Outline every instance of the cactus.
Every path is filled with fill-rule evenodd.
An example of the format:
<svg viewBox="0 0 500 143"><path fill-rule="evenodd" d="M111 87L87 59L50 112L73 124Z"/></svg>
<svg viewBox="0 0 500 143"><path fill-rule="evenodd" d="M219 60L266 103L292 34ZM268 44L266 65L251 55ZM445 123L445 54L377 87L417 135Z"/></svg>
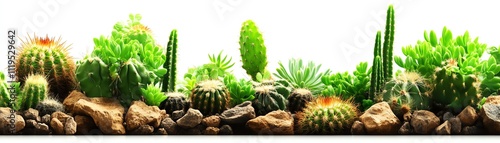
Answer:
<svg viewBox="0 0 500 143"><path fill-rule="evenodd" d="M166 55L166 60L163 66L163 68L167 69L167 73L163 76L162 91L163 92L171 92L175 91L176 73L177 50L177 30L175 29L171 31L169 41L167 46Z"/></svg>
<svg viewBox="0 0 500 143"><path fill-rule="evenodd" d="M237 80L235 76L231 74L229 74L224 77L224 84L226 85L231 96L231 107L238 105L246 101L252 101L255 97L254 98L255 91L251 82L244 79L241 79Z"/></svg>
<svg viewBox="0 0 500 143"><path fill-rule="evenodd" d="M192 91L191 96L190 94L191 107L200 111L203 115L207 116L212 115L219 114L228 109L230 104L230 100L231 98L227 89L223 82L216 80L204 80L197 84L197 85Z"/></svg>
<svg viewBox="0 0 500 143"><path fill-rule="evenodd" d="M381 92L382 87L385 82L384 75L383 65L381 57L381 33L382 32L378 31L376 37L375 45L374 50L374 58L373 62L372 69L370 84L370 88L369 99L371 99L375 97L377 93Z"/></svg>
<svg viewBox="0 0 500 143"><path fill-rule="evenodd" d="M257 115L264 115L270 112L278 110L285 110L286 108L287 102L287 98L283 95L278 92L275 86L271 85L263 85L261 86L255 87L255 98L252 102L252 106L253 106L255 110Z"/></svg>
<svg viewBox="0 0 500 143"><path fill-rule="evenodd" d="M58 111L63 112L65 112L65 109L62 103L55 99L51 96L48 96L46 99L39 102L35 108L35 109L39 111L39 115L42 116L46 115L47 114L51 115L53 113Z"/></svg>
<svg viewBox="0 0 500 143"><path fill-rule="evenodd" d="M160 106L163 101L167 98L161 90L161 89L151 84L150 84L145 88L141 88L141 91L145 101L144 101L147 105L152 106Z"/></svg>
<svg viewBox="0 0 500 143"><path fill-rule="evenodd" d="M69 94L69 93L77 87L75 72L76 66L72 58L68 52L69 46L65 46L65 42L61 42L61 38L58 39L46 37L37 37L36 34L34 38L28 37L26 41L22 41L21 49L16 58L16 62L15 66L17 79L24 86L27 77L31 74L40 74L47 77L50 87L50 92L58 96L60 101L64 100Z"/></svg>
<svg viewBox="0 0 500 143"><path fill-rule="evenodd" d="M292 92L288 98L287 100L288 100L287 108L291 113L295 113L303 111L303 108L305 108L307 104L313 100L313 95L310 90L304 89L300 89L300 88L292 91Z"/></svg>
<svg viewBox="0 0 500 143"><path fill-rule="evenodd" d="M302 89L306 89L311 91L313 95L319 94L323 90L325 85L321 82L321 78L325 75L329 75L331 70L327 69L325 72L320 72L321 64L316 65L315 63L311 61L305 64L302 59L290 59L288 65L288 70L280 61L279 64L280 67L276 69L277 73L273 74L278 78L286 80L291 83L292 88L297 89L301 88Z"/></svg>
<svg viewBox="0 0 500 143"><path fill-rule="evenodd" d="M384 35L384 40L382 52L383 61L382 66L383 64L383 71L385 81L387 81L391 79L393 74L393 67L392 69L393 61L393 52L394 32L394 22L395 24L394 17L394 10L392 5L390 5L387 11L386 26L386 27Z"/></svg>
<svg viewBox="0 0 500 143"><path fill-rule="evenodd" d="M391 109L398 117L402 117L404 114L410 110L426 110L430 109L430 101L431 85L421 76L415 72L404 72L386 83L383 91L379 98L378 102L385 101L391 105Z"/></svg>
<svg viewBox="0 0 500 143"><path fill-rule="evenodd" d="M358 112L357 108L351 103L347 101L342 100L337 97L318 97L317 99L309 103L303 112L297 113L298 123L298 132L301 134L342 134L349 133L351 127L354 122L358 116Z"/></svg>
<svg viewBox="0 0 500 143"><path fill-rule="evenodd" d="M29 75L27 79L26 80L25 84L22 88L21 92L18 96L14 108L16 110L25 110L31 108L35 108L39 102L43 101L48 96L49 88L49 84L44 76L39 74L35 74L37 75Z"/></svg>
<svg viewBox="0 0 500 143"><path fill-rule="evenodd" d="M99 57L87 57L79 62L77 66L76 72L76 76L81 89L86 96L91 97L113 97L113 90L112 80L110 76L110 71L108 65L103 62Z"/></svg>
<svg viewBox="0 0 500 143"><path fill-rule="evenodd" d="M127 107L132 103L130 102L140 99L142 94L141 89L147 87L147 85L152 84L157 75L152 72L146 70L144 65L135 59L130 59L121 66L120 73L120 78L117 84L121 95L120 97L123 105Z"/></svg>
<svg viewBox="0 0 500 143"><path fill-rule="evenodd" d="M243 23L240 34L240 41L239 39L241 59L243 66L241 66L245 69L247 74L251 76L252 80L257 81L256 77L257 73L264 73L265 70L268 63L267 58L266 48L263 37L255 23L252 20L248 20Z"/></svg>
<svg viewBox="0 0 500 143"><path fill-rule="evenodd" d="M174 110L175 111L180 110L184 110L186 111L190 107L189 103L186 99L184 94L179 92L170 92L165 94L167 98L160 104L159 108L161 109L165 109L167 114L172 114Z"/></svg>
<svg viewBox="0 0 500 143"><path fill-rule="evenodd" d="M3 72L0 72L0 107L10 107L10 97L9 88L7 83L5 79L5 76Z"/></svg>

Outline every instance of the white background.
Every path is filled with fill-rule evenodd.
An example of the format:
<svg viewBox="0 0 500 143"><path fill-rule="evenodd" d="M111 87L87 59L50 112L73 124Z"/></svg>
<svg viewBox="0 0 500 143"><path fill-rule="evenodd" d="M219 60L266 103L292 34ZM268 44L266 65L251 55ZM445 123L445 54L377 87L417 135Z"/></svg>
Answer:
<svg viewBox="0 0 500 143"><path fill-rule="evenodd" d="M142 23L150 27L160 44L166 45L170 31L174 28L178 30L179 47L178 56L178 77L182 76L190 66L200 65L208 62L208 54L215 54L222 50L233 58L236 63L233 69L238 77L247 77L241 66L238 41L242 23L248 19L253 19L263 34L267 48L268 63L268 69L274 73L279 61L287 63L289 58L298 57L324 65L323 69L328 68L336 72L353 71L357 63L365 61L372 65L374 38L377 30L384 30L386 11L389 4L393 4L396 11L395 15L396 25L394 48L395 55L401 55L401 47L413 44L418 40L422 40L424 30L435 30L440 34L443 26L447 26L455 36L469 30L471 36L480 36L480 41L492 46L499 45L500 29L500 22L497 18L500 10L494 1L467 1L445 0L440 1L426 0L376 0L345 0L341 1L323 0L251 0L180 0L176 1L128 0L110 0L106 1L96 0L75 1L61 0L10 0L0 2L0 29L5 37L0 42L5 48L0 48L0 55L5 58L0 60L0 69L6 73L7 61L7 29L12 28L18 29L20 38L35 33L41 36L60 37L68 43L72 44L70 53L77 61L93 49L93 38L102 35L110 35L113 25L119 21L127 21L129 13L140 13L143 18Z"/></svg>

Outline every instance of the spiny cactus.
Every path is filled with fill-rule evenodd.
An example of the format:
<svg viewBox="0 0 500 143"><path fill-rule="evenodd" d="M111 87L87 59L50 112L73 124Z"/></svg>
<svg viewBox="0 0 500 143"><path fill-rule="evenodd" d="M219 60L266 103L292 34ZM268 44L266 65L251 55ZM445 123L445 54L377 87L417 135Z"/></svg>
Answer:
<svg viewBox="0 0 500 143"><path fill-rule="evenodd" d="M108 65L103 62L99 57L87 57L79 62L78 63L76 71L76 76L81 89L86 96L91 97L113 97L113 87L112 80L110 76L110 71Z"/></svg>
<svg viewBox="0 0 500 143"><path fill-rule="evenodd" d="M174 110L175 111L179 110L183 110L187 111L188 108L189 110L190 104L186 99L184 94L179 92L170 92L165 94L167 98L160 104L159 108L161 109L165 109L167 114L172 114Z"/></svg>
<svg viewBox="0 0 500 143"><path fill-rule="evenodd" d="M270 112L278 110L285 110L286 108L287 102L287 98L278 92L274 85L263 85L261 86L255 87L255 97L253 101L252 99L252 105L254 108L257 115L264 115Z"/></svg>
<svg viewBox="0 0 500 143"><path fill-rule="evenodd" d="M45 100L45 99L48 95L49 89L49 85L46 78L42 75L38 74L34 75L29 75L25 83L22 88L21 92L18 96L16 100L16 105L14 106L15 110L25 110L31 108L35 108L39 102Z"/></svg>
<svg viewBox="0 0 500 143"><path fill-rule="evenodd" d="M393 52L394 32L394 23L395 25L394 16L394 10L393 5L390 5L387 11L386 26L386 27L384 35L383 52L382 50L383 61L382 66L383 64L384 77L385 81L387 81L391 79L393 74L393 67L392 69L393 61Z"/></svg>
<svg viewBox="0 0 500 143"><path fill-rule="evenodd" d="M312 101L314 97L310 90L304 89L300 89L300 88L292 91L292 92L288 98L287 101L288 99L287 109L292 113L294 113L303 111L303 108L305 108L307 104L308 103Z"/></svg>
<svg viewBox="0 0 500 143"><path fill-rule="evenodd" d="M239 42L240 46L240 52L242 60L241 60L243 65L242 67L246 70L247 74L251 76L253 81L257 81L256 77L257 73L264 73L265 70L268 63L267 58L266 48L263 37L255 23L251 20L248 20L243 23L240 34L240 38Z"/></svg>
<svg viewBox="0 0 500 143"><path fill-rule="evenodd" d="M72 58L68 52L69 47L65 43L61 41L61 38L58 39L46 37L37 37L36 34L34 38L29 37L25 40L22 41L22 45L16 59L16 75L21 85L24 85L27 77L31 74L40 74L47 77L50 87L50 92L55 94L59 99L60 101L64 100L71 91L77 86L75 72L76 66Z"/></svg>
<svg viewBox="0 0 500 143"><path fill-rule="evenodd" d="M38 105L34 108L39 111L39 115L42 116L46 115L47 114L51 115L53 113L58 111L63 112L65 112L65 109L62 103L55 99L51 96L49 96L43 100L37 104Z"/></svg>
<svg viewBox="0 0 500 143"><path fill-rule="evenodd" d="M175 29L171 31L169 41L167 46L166 55L166 60L163 66L163 68L167 69L167 73L163 76L162 91L163 92L174 92L175 90L176 75L177 49L177 30Z"/></svg>
<svg viewBox="0 0 500 143"><path fill-rule="evenodd" d="M405 113L411 110L426 110L430 109L430 100L431 86L426 79L421 76L415 72L404 72L399 75L395 78L387 82L384 89L378 102L385 101L391 105L392 110L398 117L402 117Z"/></svg>
<svg viewBox="0 0 500 143"><path fill-rule="evenodd" d="M228 109L230 104L230 100L231 98L224 83L218 80L205 80L198 83L196 87L192 91L191 96L190 94L191 107L200 111L204 116L208 116L212 115L219 114Z"/></svg>
<svg viewBox="0 0 500 143"><path fill-rule="evenodd" d="M141 89L147 87L147 85L152 84L156 76L153 72L149 71L147 71L144 65L136 60L137 59L131 59L129 60L123 64L120 70L120 78L118 82L118 88L120 92L121 96L120 97L123 105L127 107L131 104L132 101L135 101L140 99L142 94Z"/></svg>
<svg viewBox="0 0 500 143"><path fill-rule="evenodd" d="M8 85L5 79L5 76L3 72L0 72L0 107L10 107L10 94Z"/></svg>
<svg viewBox="0 0 500 143"><path fill-rule="evenodd" d="M374 98L377 94L377 93L381 92L382 87L383 89L383 84L385 83L383 65L382 66L381 49L381 43L380 39L381 37L381 33L382 32L378 31L376 37L376 39L374 51L374 58L372 68L370 84L370 88L369 99L370 99Z"/></svg>
<svg viewBox="0 0 500 143"><path fill-rule="evenodd" d="M342 100L337 97L318 97L317 99L309 103L303 112L297 113L298 123L298 132L301 134L344 134L349 132L352 125L358 116L358 112L357 108L351 103L347 101Z"/></svg>

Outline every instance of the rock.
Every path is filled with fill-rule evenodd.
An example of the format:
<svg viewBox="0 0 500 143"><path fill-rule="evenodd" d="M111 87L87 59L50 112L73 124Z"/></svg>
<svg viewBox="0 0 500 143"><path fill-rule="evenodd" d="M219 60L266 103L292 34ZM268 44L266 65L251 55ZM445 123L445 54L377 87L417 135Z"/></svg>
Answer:
<svg viewBox="0 0 500 143"><path fill-rule="evenodd" d="M481 109L481 110L480 114L483 120L484 127L485 127L487 131L491 134L500 134L500 105L496 104L485 103Z"/></svg>
<svg viewBox="0 0 500 143"><path fill-rule="evenodd" d="M409 122L410 121L412 116L411 112L407 112L403 114L403 118L404 122Z"/></svg>
<svg viewBox="0 0 500 143"><path fill-rule="evenodd" d="M167 116L165 110L161 110L156 106L149 106L144 103L145 102L139 101L133 101L130 106L125 117L126 125L127 130L131 131L136 129L143 125L150 125L154 127L152 128L158 128L163 118Z"/></svg>
<svg viewBox="0 0 500 143"><path fill-rule="evenodd" d="M80 92L76 90L73 91L64 99L63 104L66 110L71 111L75 110L73 108L77 101L81 100L79 99L89 100L89 98L87 96Z"/></svg>
<svg viewBox="0 0 500 143"><path fill-rule="evenodd" d="M166 130L168 134L174 135L177 134L177 126L176 122L175 122L170 118L167 118L163 119L160 126L161 128L165 128L165 130Z"/></svg>
<svg viewBox="0 0 500 143"><path fill-rule="evenodd" d="M185 111L183 110L176 110L178 111L173 111L172 115L172 119L175 121L176 121L185 115Z"/></svg>
<svg viewBox="0 0 500 143"><path fill-rule="evenodd" d="M203 117L202 113L198 110L190 108L191 109L188 109L187 113L176 122L179 127L188 128L192 128L196 126L201 123Z"/></svg>
<svg viewBox="0 0 500 143"><path fill-rule="evenodd" d="M232 135L233 133L231 126L227 125L222 125L219 130L219 135Z"/></svg>
<svg viewBox="0 0 500 143"><path fill-rule="evenodd" d="M178 134L181 135L200 135L202 134L200 130L198 128L194 128L186 129L180 128L182 129L178 130Z"/></svg>
<svg viewBox="0 0 500 143"><path fill-rule="evenodd" d="M475 126L465 126L464 128L463 126L461 133L464 135L479 135L481 133L479 128Z"/></svg>
<svg viewBox="0 0 500 143"><path fill-rule="evenodd" d="M399 134L404 135L408 135L412 133L412 131L411 126L409 122L404 122L400 129L398 131Z"/></svg>
<svg viewBox="0 0 500 143"><path fill-rule="evenodd" d="M435 130L436 134L441 135L450 135L451 133L451 126L452 126L450 122L449 121L445 121L444 123L438 126Z"/></svg>
<svg viewBox="0 0 500 143"><path fill-rule="evenodd" d="M158 129L155 134L158 135L168 135L168 132L164 129L166 128L158 128Z"/></svg>
<svg viewBox="0 0 500 143"><path fill-rule="evenodd" d="M67 135L72 135L76 133L77 129L77 124L74 119L73 117L70 117L66 119L64 127L64 133Z"/></svg>
<svg viewBox="0 0 500 143"><path fill-rule="evenodd" d="M442 116L442 120L440 121L444 121L442 122L447 121L452 118L455 117L451 112L447 112L443 114L445 115Z"/></svg>
<svg viewBox="0 0 500 143"><path fill-rule="evenodd" d="M202 120L202 124L209 127L219 127L220 122L221 120L219 116L210 116L208 117L207 117Z"/></svg>
<svg viewBox="0 0 500 143"><path fill-rule="evenodd" d="M0 134L14 134L19 132L25 128L26 124L24 119L21 115L17 114L14 110L11 110L11 108L5 107L0 107L0 128L1 126Z"/></svg>
<svg viewBox="0 0 500 143"><path fill-rule="evenodd" d="M23 114L23 118L27 120L28 119L38 120L36 119L39 117L39 113L38 110L32 108L28 108L30 109L24 111Z"/></svg>
<svg viewBox="0 0 500 143"><path fill-rule="evenodd" d="M294 125L293 120L293 119L290 113L280 110L276 110L278 111L273 111L269 113L264 116L260 116L256 118L249 120L246 124L254 133L261 134L283 135L290 135L294 134L293 125Z"/></svg>
<svg viewBox="0 0 500 143"><path fill-rule="evenodd" d="M95 123L91 117L79 115L76 115L75 117L75 121L77 124L77 129L76 134L83 135L87 135L89 134L91 130L96 129L97 127L95 124Z"/></svg>
<svg viewBox="0 0 500 143"><path fill-rule="evenodd" d="M476 111L473 107L469 106L468 106L458 115L457 116L460 120L462 124L466 126L470 126L474 125L478 118L479 117Z"/></svg>
<svg viewBox="0 0 500 143"><path fill-rule="evenodd" d="M364 125L363 123L359 121L355 121L352 126L351 130L351 134L356 135L362 135L366 134L365 127L364 129Z"/></svg>
<svg viewBox="0 0 500 143"><path fill-rule="evenodd" d="M97 97L86 100L81 99L76 102L73 108L73 113L80 115L86 115L92 117L92 118L97 126L102 132L104 134L126 134L125 128L123 124L124 120L123 118L125 110L118 100L114 98L105 98Z"/></svg>
<svg viewBox="0 0 500 143"><path fill-rule="evenodd" d="M50 125L52 129L54 134L56 134L60 135L64 134L64 124L57 118L52 118Z"/></svg>
<svg viewBox="0 0 500 143"><path fill-rule="evenodd" d="M47 124L43 123L37 123L37 125L35 125L35 134L42 135L46 135L50 134L49 126Z"/></svg>
<svg viewBox="0 0 500 143"><path fill-rule="evenodd" d="M153 133L154 131L154 127L146 124L147 125L142 125L137 128L129 133L129 134L136 135L148 135Z"/></svg>
<svg viewBox="0 0 500 143"><path fill-rule="evenodd" d="M251 101L246 101L236 106L221 113L221 120L226 123L231 124L243 124L250 120L250 119L254 119L256 117L254 107L253 109Z"/></svg>
<svg viewBox="0 0 500 143"><path fill-rule="evenodd" d="M28 119L26 120L25 121L25 128L33 128L37 125L37 121L32 119Z"/></svg>
<svg viewBox="0 0 500 143"><path fill-rule="evenodd" d="M385 135L393 134L397 134L400 127L401 123L397 116L393 113L388 103L386 102L380 102L373 105L363 113L360 117L360 121L364 124L367 134L387 134Z"/></svg>
<svg viewBox="0 0 500 143"><path fill-rule="evenodd" d="M47 114L41 117L41 123L44 123L48 125L49 123L50 125L51 119L51 115Z"/></svg>
<svg viewBox="0 0 500 143"><path fill-rule="evenodd" d="M433 113L429 111L423 110L419 110L414 112L412 118L411 122L410 122L413 129L414 133L419 134L431 134L434 129L440 125L440 121L438 117Z"/></svg>
<svg viewBox="0 0 500 143"><path fill-rule="evenodd" d="M457 135L458 133L459 135L462 129L462 125L460 119L458 117L454 117L452 118L451 118L448 120L451 125L451 134Z"/></svg>
<svg viewBox="0 0 500 143"><path fill-rule="evenodd" d="M216 127L207 127L202 133L205 135L217 135L219 133L220 129Z"/></svg>
<svg viewBox="0 0 500 143"><path fill-rule="evenodd" d="M71 116L66 114L66 113L61 112L57 111L59 112L53 112L55 113L51 114L51 117L52 119L57 118L59 121L64 122L66 121L66 119L71 117Z"/></svg>
<svg viewBox="0 0 500 143"><path fill-rule="evenodd" d="M488 96L488 97L485 102L486 105L486 103L498 105L500 104L500 95L497 95L493 96Z"/></svg>

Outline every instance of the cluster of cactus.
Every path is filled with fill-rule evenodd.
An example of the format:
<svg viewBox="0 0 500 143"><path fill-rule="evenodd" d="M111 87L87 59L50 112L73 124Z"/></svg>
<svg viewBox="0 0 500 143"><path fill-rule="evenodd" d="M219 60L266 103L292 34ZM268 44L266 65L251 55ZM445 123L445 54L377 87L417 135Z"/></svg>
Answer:
<svg viewBox="0 0 500 143"><path fill-rule="evenodd" d="M298 122L298 130L300 134L345 134L349 132L352 125L358 116L358 111L356 106L348 101L343 100L337 97L319 97L308 104L304 111L297 114Z"/></svg>
<svg viewBox="0 0 500 143"><path fill-rule="evenodd" d="M10 95L9 89L10 89L8 84L7 83L5 78L6 78L3 72L0 72L0 107L10 107L11 98Z"/></svg>
<svg viewBox="0 0 500 143"><path fill-rule="evenodd" d="M224 84L226 85L230 95L231 95L231 107L233 107L242 103L246 101L251 101L255 98L254 93L255 95L255 90L251 82L247 80L243 79L239 79L239 81L233 74L229 74L224 77Z"/></svg>
<svg viewBox="0 0 500 143"><path fill-rule="evenodd" d="M246 70L247 74L251 76L252 80L256 81L257 73L264 73L266 69L267 63L268 65L267 59L266 46L265 46L263 37L255 23L251 20L246 20L242 25L241 29L239 42L240 46L240 51L242 64L242 68Z"/></svg>
<svg viewBox="0 0 500 143"><path fill-rule="evenodd" d="M21 110L26 110L30 108L36 108L39 102L40 102L46 99L49 93L49 84L46 79L44 75L36 74L31 74L33 75L28 75L24 85L22 87L21 91L18 93L17 98L15 102L15 105L13 105L14 110L18 110L17 111Z"/></svg>
<svg viewBox="0 0 500 143"><path fill-rule="evenodd" d="M36 34L33 38L28 36L27 39L22 41L19 54L17 55L15 65L17 81L24 85L29 75L36 74L46 76L50 86L50 92L57 96L60 101L64 100L72 90L76 89L77 85L75 74L76 65L72 58L68 52L69 47L59 37L58 39L46 37L37 37Z"/></svg>
<svg viewBox="0 0 500 143"><path fill-rule="evenodd" d="M386 82L382 93L378 95L375 98L377 102L386 101L390 105L393 112L399 117L401 117L408 112L415 110L426 110L430 109L431 87L427 80L415 72L406 72L398 75L394 78L387 82Z"/></svg>
<svg viewBox="0 0 500 143"><path fill-rule="evenodd" d="M218 80L205 80L200 82L199 82L193 90L190 96L191 106L192 108L197 109L204 115L207 116L212 115L219 114L228 109L230 105L231 98L227 88L222 81Z"/></svg>
<svg viewBox="0 0 500 143"><path fill-rule="evenodd" d="M304 64L302 59L290 59L288 63L288 69L280 62L278 63L280 67L275 70L278 72L273 74L278 78L286 80L290 83L292 88L296 89L300 88L309 90L315 95L321 93L325 85L321 82L321 78L326 75L329 75L331 71L328 68L325 72L320 72L321 64L317 65L311 61L306 64Z"/></svg>
<svg viewBox="0 0 500 143"><path fill-rule="evenodd" d="M324 96L340 96L344 100L349 100L353 99L355 103L361 104L366 97L366 94L368 94L370 87L370 75L371 71L369 67L367 62L361 62L356 66L356 70L351 74L347 72L339 73L335 73L330 75L326 75L321 78L321 81L326 85L327 85L320 95Z"/></svg>

